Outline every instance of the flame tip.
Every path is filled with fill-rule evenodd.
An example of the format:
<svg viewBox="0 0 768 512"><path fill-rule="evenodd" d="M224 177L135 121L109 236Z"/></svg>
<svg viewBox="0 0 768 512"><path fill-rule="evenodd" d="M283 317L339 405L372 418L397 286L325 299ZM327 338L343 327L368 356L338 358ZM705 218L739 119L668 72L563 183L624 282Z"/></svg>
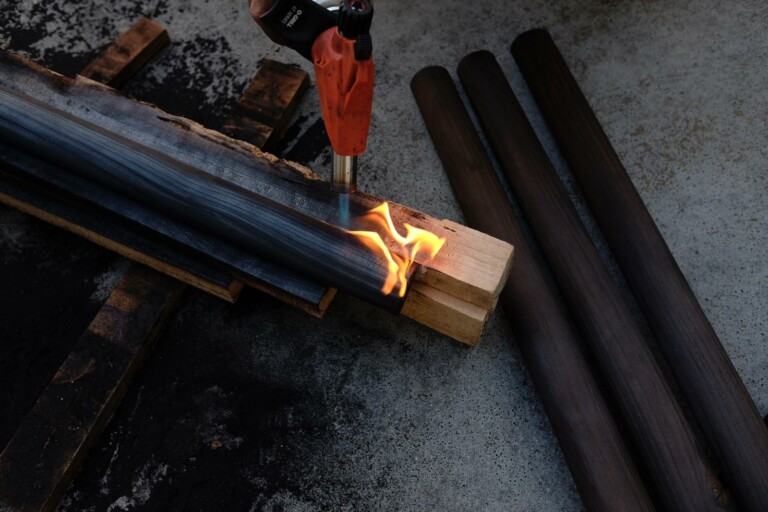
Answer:
<svg viewBox="0 0 768 512"><path fill-rule="evenodd" d="M400 298L405 296L407 289L409 271L420 254L426 254L425 262L435 258L447 239L424 229L415 227L408 223L403 224L406 231L405 236L401 235L395 226L391 216L388 203L384 201L361 216L360 219L374 224L379 229L400 248L404 254L399 254L392 252L385 242L382 234L378 231L372 231L356 230L347 232L359 238L362 243L372 250L381 254L387 263L388 274L381 289L385 295L389 295L398 287L397 293Z"/></svg>

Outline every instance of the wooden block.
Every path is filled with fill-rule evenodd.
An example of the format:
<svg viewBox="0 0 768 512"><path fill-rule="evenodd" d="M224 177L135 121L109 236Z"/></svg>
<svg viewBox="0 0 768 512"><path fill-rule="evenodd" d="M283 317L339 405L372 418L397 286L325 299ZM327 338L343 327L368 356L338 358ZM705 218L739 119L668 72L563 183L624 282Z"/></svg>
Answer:
<svg viewBox="0 0 768 512"><path fill-rule="evenodd" d="M168 33L165 28L143 16L114 42L108 46L102 54L85 68L81 74L94 80L115 88L120 88L161 49L170 43Z"/></svg>
<svg viewBox="0 0 768 512"><path fill-rule="evenodd" d="M22 511L49 511L54 509L78 468L84 455L103 429L128 386L136 370L140 366L169 316L184 287L182 283L140 266L132 266L73 349L37 402L0 455L0 500Z"/></svg>
<svg viewBox="0 0 768 512"><path fill-rule="evenodd" d="M477 344L489 317L489 310L458 298L421 282L413 282L407 300L400 313L441 333L449 336L461 342L471 345Z"/></svg>
<svg viewBox="0 0 768 512"><path fill-rule="evenodd" d="M227 135L249 142L268 152L282 135L296 109L301 98L309 86L309 74L299 68L268 59L266 59L238 101L235 113L224 125L223 130Z"/></svg>

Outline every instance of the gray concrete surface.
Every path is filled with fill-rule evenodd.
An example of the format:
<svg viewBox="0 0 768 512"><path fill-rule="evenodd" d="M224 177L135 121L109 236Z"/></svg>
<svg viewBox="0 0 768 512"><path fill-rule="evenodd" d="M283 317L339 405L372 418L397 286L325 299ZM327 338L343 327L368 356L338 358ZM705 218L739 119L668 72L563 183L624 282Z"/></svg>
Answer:
<svg viewBox="0 0 768 512"><path fill-rule="evenodd" d="M469 350L407 320L389 316L346 297L336 301L323 321L314 320L270 299L249 294L234 308L192 292L61 507L62 512L86 510L470 510L579 511L578 496L510 333L507 317L495 312L480 346ZM424 65L439 64L453 72L461 56L485 47L496 54L567 182L571 182L507 50L516 33L545 25L557 41L763 415L768 412L768 302L765 291L768 280L768 66L768 10L763 2L437 1L379 0L373 28L378 80L369 151L361 161L360 188L440 217L462 219L410 93L409 80ZM215 124L265 56L306 66L298 57L271 44L250 21L244 1L174 0L97 2L0 0L0 38L10 47L74 72L139 14L148 14L168 27L175 46L127 92L158 103L170 92L188 96L180 112ZM41 249L51 231L24 217L0 208L0 263L7 265ZM121 266L117 263L85 279L83 303L98 303ZM300 106L297 140L315 126L319 113L313 95ZM322 173L329 155L324 151L307 163ZM199 473L198 458L216 468L219 474ZM177 410L170 406L178 395L190 404ZM177 435L196 447L173 447ZM0 284L3 295L15 292Z"/></svg>

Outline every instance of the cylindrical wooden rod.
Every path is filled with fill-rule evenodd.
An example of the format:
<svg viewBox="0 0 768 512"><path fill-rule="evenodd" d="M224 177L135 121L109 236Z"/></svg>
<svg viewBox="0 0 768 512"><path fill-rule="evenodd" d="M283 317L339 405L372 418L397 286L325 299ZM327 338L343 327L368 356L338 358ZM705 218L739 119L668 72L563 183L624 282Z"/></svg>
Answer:
<svg viewBox="0 0 768 512"><path fill-rule="evenodd" d="M518 37L512 47L512 51L585 196L586 200L661 346L663 352L707 439L713 448L729 485L744 509L756 512L768 510L768 433L750 396L605 133L550 35L544 30L532 30Z"/></svg>
<svg viewBox="0 0 768 512"><path fill-rule="evenodd" d="M518 343L587 510L594 511L649 511L653 508L582 352L583 347L553 286L534 257L485 150L446 70L439 67L428 67L416 74L411 85L429 132L469 225L515 245L515 265L500 298Z"/></svg>
<svg viewBox="0 0 768 512"><path fill-rule="evenodd" d="M381 258L345 231L214 176L71 115L43 104L23 94L0 86L0 136L7 142L37 157L166 213L180 220L213 233L237 246L244 248L390 311L398 312L404 300L395 294L384 295L380 290L387 276L387 268Z"/></svg>
<svg viewBox="0 0 768 512"><path fill-rule="evenodd" d="M579 321L599 365L616 396L619 405L660 496L670 510L697 512L720 510L712 487L714 478L706 466L697 448L693 432L619 291L609 274L556 173L535 134L494 56L482 50L465 57L459 65L459 75L490 142L554 273L567 302Z"/></svg>

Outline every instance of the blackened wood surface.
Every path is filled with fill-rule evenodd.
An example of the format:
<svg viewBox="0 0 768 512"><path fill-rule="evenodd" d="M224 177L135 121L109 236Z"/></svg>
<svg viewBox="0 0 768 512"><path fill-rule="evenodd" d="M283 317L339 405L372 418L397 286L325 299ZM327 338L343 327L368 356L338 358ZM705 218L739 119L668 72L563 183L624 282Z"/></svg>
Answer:
<svg viewBox="0 0 768 512"><path fill-rule="evenodd" d="M170 40L166 29L160 25L143 16L114 42L107 47L101 55L83 70L82 75L115 88L121 87L162 48L169 44Z"/></svg>
<svg viewBox="0 0 768 512"><path fill-rule="evenodd" d="M335 225L342 224L338 194L334 193L308 169L261 152L258 148L207 129L192 121L169 114L149 105L136 102L116 94L111 90L81 77L71 80L51 72L19 56L0 52L0 84L35 97L49 105L91 122L136 142L260 195L265 195L286 206ZM390 210L396 227L408 223L446 238L446 243L436 258L421 267L425 271L416 273L414 278L462 300L489 309L494 306L509 266L512 248L505 243L451 222L432 218L412 209L390 202ZM382 199L360 192L349 195L349 218L354 220L381 203ZM186 245L196 239L187 237L175 240ZM403 250L392 243L389 247L398 254ZM420 255L416 263L427 263ZM297 281L307 282L306 278L296 276ZM327 288L316 285L322 294Z"/></svg>
<svg viewBox="0 0 768 512"><path fill-rule="evenodd" d="M550 35L545 30L534 30L521 35L512 46L513 53L584 194L585 198L646 317L675 376L719 462L739 504L747 511L768 511L768 434L755 405L611 144Z"/></svg>
<svg viewBox="0 0 768 512"><path fill-rule="evenodd" d="M69 484L83 457L104 427L170 314L184 287L182 283L135 264L131 267L57 372L53 379L0 455L0 500L25 512L53 510Z"/></svg>
<svg viewBox="0 0 768 512"><path fill-rule="evenodd" d="M387 269L381 258L344 230L278 202L267 196L248 190L96 125L44 104L24 94L0 87L0 132L8 143L31 155L136 201L155 208L239 247L312 278L393 312L399 311L403 300L395 294L385 295L380 291L387 275Z"/></svg>
<svg viewBox="0 0 768 512"><path fill-rule="evenodd" d="M305 278L289 270L260 258L245 254L230 245L218 243L218 268L210 262L210 258L196 255L207 250L206 243L199 247L195 244L204 238L192 229L177 222L163 223L167 227L176 227L183 237L180 241L194 246L178 255L178 245L155 237L149 246L132 244L146 235L130 224L114 231L106 218L95 227L91 240L111 249L126 248L121 253L170 275L183 279L190 284L232 302L237 298L242 285L233 275L241 278L252 286L317 316L322 316L334 294L333 290ZM157 143L156 147L176 158L186 159L213 169L221 176L231 167L217 162L211 155L222 156L223 150L214 142L185 130L176 130L169 116L159 120L160 111L148 105L140 104L106 90L99 90L98 85L81 80L71 81L17 56L0 52L0 83L23 91L84 118L106 124L111 129L144 142L153 141ZM128 201L122 204L138 216L155 221L155 215L146 215L140 204ZM56 219L59 224L76 230L75 217L69 217L65 208L59 208L62 217ZM115 239L122 230L131 230L131 239ZM299 175L295 169L285 166L286 175ZM239 171L233 179L249 175L246 168ZM10 159L10 152L0 151L0 158ZM229 273L228 282L223 282L220 273ZM26 189L27 196L34 195L34 190ZM246 164L253 156L247 156L241 163ZM193 149L196 143L202 143L203 148ZM110 117L118 114L121 120L115 121ZM51 202L49 197L37 202ZM6 188L0 179L0 187Z"/></svg>
<svg viewBox="0 0 768 512"><path fill-rule="evenodd" d="M79 197L25 177L28 173L22 173L12 168L3 157L4 166L0 171L0 201L52 224L76 234L133 260L159 270L166 274L186 282L195 281L198 287L229 301L233 301L243 285L232 279L231 273L218 268L213 261L206 263L207 259L180 245L176 247L167 239L97 206L83 202ZM12 152L0 146L0 150L7 156Z"/></svg>
<svg viewBox="0 0 768 512"><path fill-rule="evenodd" d="M608 272L556 173L519 104L494 56L482 50L465 57L459 65L459 75L486 133L537 240L556 277L567 303L579 322L607 382L614 393L653 482L666 506L671 510L697 512L721 509L714 492L720 493L716 481L701 457L692 430L621 294Z"/></svg>
<svg viewBox="0 0 768 512"><path fill-rule="evenodd" d="M469 225L515 245L516 260L501 296L502 303L521 351L587 510L608 512L623 511L647 511L653 509L647 494L582 352L582 343L554 286L534 256L470 119L446 70L438 67L429 67L416 74L411 86L431 136L465 217Z"/></svg>
<svg viewBox="0 0 768 512"><path fill-rule="evenodd" d="M302 96L309 86L309 74L302 69L266 58L261 65L256 75L238 100L234 114L223 126L223 132L235 138L247 141L266 151L271 151L275 144L281 137L295 111Z"/></svg>

